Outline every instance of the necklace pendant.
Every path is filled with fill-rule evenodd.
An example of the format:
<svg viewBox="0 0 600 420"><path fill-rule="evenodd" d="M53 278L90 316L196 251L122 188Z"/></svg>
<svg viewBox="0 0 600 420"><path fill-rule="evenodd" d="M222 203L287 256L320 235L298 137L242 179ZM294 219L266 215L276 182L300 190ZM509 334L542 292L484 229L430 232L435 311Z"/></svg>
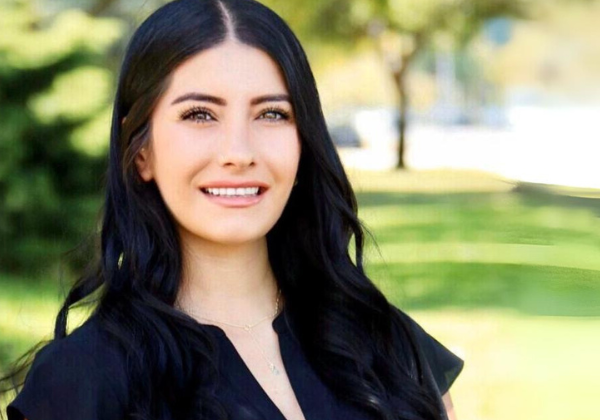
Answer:
<svg viewBox="0 0 600 420"><path fill-rule="evenodd" d="M250 325L246 325L242 328L246 331L250 331L251 327Z"/></svg>
<svg viewBox="0 0 600 420"><path fill-rule="evenodd" d="M280 374L280 372L277 368L273 363L270 363L269 365L271 370L273 374L278 375Z"/></svg>

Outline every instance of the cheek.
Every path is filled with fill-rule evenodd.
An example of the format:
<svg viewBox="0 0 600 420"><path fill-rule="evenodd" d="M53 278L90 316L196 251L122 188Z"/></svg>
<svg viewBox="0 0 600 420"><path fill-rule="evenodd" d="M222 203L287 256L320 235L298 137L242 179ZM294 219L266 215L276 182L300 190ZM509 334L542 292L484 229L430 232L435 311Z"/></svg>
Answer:
<svg viewBox="0 0 600 420"><path fill-rule="evenodd" d="M301 148L299 138L295 130L293 132L285 133L280 133L283 135L274 136L263 143L263 150L262 155L265 156L265 159L277 173L281 177L294 179L295 177L299 161Z"/></svg>
<svg viewBox="0 0 600 420"><path fill-rule="evenodd" d="M202 167L208 163L212 152L210 147L211 141L206 138L201 138L185 127L178 126L175 124L162 126L156 129L153 136L153 147L156 152L154 162L155 170L159 183L161 178L166 179L178 178L187 177L191 177Z"/></svg>

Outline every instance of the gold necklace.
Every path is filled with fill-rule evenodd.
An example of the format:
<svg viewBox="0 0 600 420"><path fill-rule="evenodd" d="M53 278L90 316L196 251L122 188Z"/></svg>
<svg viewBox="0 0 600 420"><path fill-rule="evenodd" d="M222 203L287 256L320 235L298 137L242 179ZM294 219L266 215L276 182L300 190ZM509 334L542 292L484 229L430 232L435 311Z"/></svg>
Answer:
<svg viewBox="0 0 600 420"><path fill-rule="evenodd" d="M281 289L278 289L277 297L276 302L275 309L273 314L265 317L258 321L253 324L238 325L212 319L200 316L199 314L193 311L185 310L177 304L176 306L177 308L191 315L194 315L200 319L217 323L223 324L234 327L243 329L248 332L251 337L254 341L261 352L263 357L269 366L271 372L275 375L279 375L280 372L275 365L266 355L260 344L252 332L253 328L267 319L274 319L277 315L279 311L279 304L281 292Z"/></svg>

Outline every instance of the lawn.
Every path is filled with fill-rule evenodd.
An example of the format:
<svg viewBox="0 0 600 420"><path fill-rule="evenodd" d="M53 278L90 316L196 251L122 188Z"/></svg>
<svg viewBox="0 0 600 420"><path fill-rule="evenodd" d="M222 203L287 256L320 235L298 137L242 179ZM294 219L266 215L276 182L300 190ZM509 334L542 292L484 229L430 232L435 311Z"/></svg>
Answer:
<svg viewBox="0 0 600 420"><path fill-rule="evenodd" d="M600 191L513 183L475 172L428 171L424 172L388 173L352 172L351 177L359 198L359 216L374 235L377 246L371 241L367 253L367 272L391 300L410 314L430 333L465 360L465 368L451 389L458 419L497 420L503 419L590 420L599 418L596 403L600 397L600 363L597 359L600 343Z"/></svg>
<svg viewBox="0 0 600 420"><path fill-rule="evenodd" d="M451 389L457 415L460 420L542 419L547 420L594 420L599 417L594 403L600 396L600 363L594 358L600 347L600 192L516 183L475 172L437 171L385 173L351 171L350 176L359 198L359 216L373 234L376 242L368 239L365 257L367 272L392 301L411 315L431 334L465 360L465 368ZM0 368L40 339L50 337L60 294L58 283L29 281L15 277L0 276ZM85 314L76 311L75 327Z"/></svg>

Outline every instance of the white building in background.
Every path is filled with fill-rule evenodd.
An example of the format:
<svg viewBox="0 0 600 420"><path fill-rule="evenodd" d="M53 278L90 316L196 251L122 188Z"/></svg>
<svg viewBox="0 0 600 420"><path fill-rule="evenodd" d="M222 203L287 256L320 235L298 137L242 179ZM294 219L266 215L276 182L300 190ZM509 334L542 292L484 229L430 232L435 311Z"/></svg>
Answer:
<svg viewBox="0 0 600 420"><path fill-rule="evenodd" d="M460 125L427 125L416 122L408 125L405 162L412 169L439 169L446 168L482 170L515 180L538 183L600 189L600 106L558 106L516 105L508 108L506 112L508 126L504 128L495 127ZM346 125L352 127L360 143L360 147L339 147L340 154L345 165L356 168L376 170L394 168L397 161L397 130L395 122L396 115L394 109L356 109L346 120Z"/></svg>

